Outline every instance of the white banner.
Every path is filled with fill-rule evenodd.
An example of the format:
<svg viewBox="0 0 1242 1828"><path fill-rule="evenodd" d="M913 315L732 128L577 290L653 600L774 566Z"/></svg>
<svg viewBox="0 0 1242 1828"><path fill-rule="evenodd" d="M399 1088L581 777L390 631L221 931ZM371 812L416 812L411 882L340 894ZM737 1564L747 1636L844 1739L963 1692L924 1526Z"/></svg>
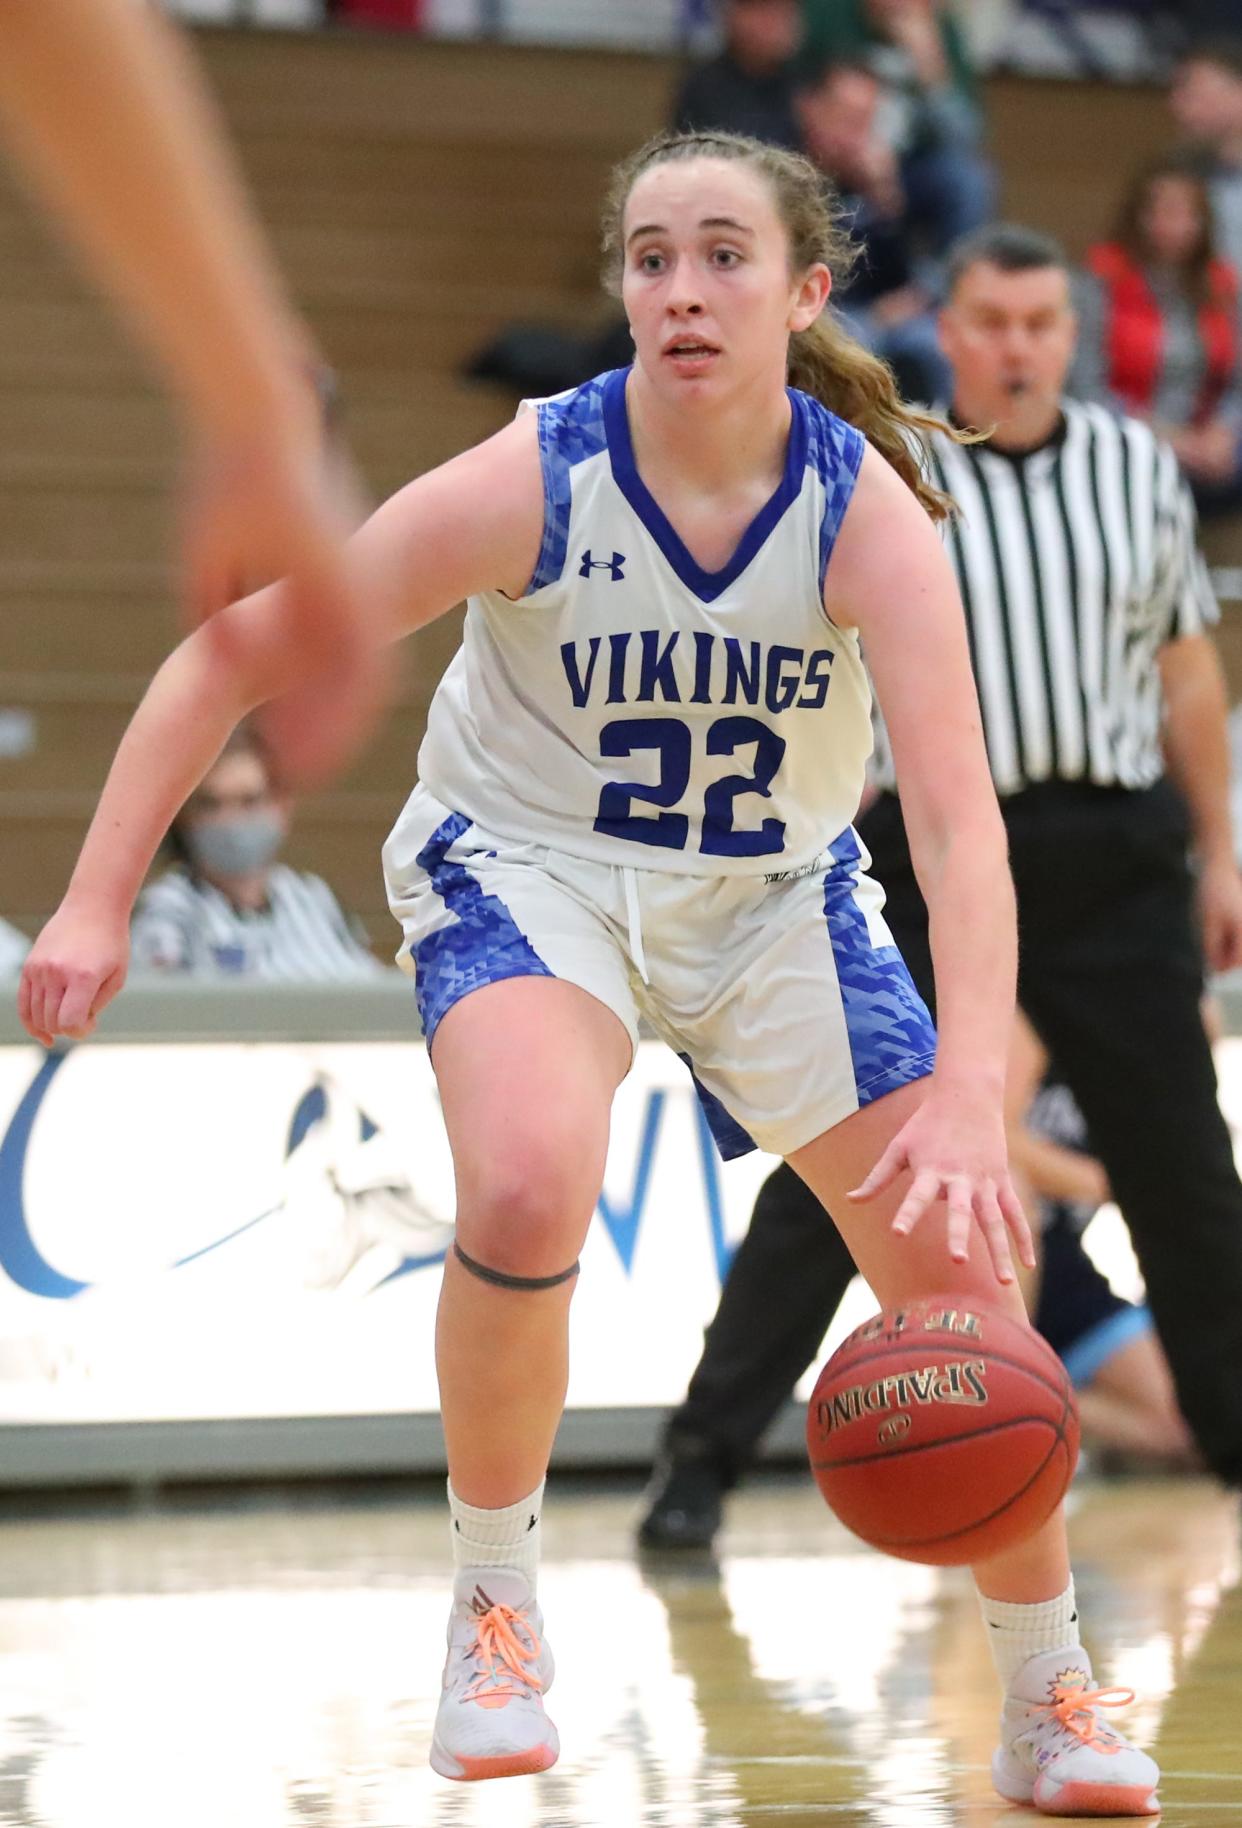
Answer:
<svg viewBox="0 0 1242 1828"><path fill-rule="evenodd" d="M33 1047L0 1046L0 1422L96 1422L436 1412L432 1338L442 1256L451 1236L454 1182L433 1077L421 1043L111 1044L99 1042L52 1057ZM605 1186L585 1249L574 1313L570 1408L669 1407L682 1396L732 1252L772 1158L756 1154L726 1165L718 1161L683 1066L660 1043L644 1043L615 1103ZM1142 1286L1116 1209L1104 1208L1089 1232L1089 1249L1122 1293L1136 1296ZM1223 1105L1230 1120L1242 1119L1242 1040L1226 1039L1217 1051ZM828 1335L828 1349L876 1305L856 1283Z"/></svg>
<svg viewBox="0 0 1242 1828"><path fill-rule="evenodd" d="M0 1051L0 1421L101 1421L435 1411L432 1334L442 1255L451 1236L452 1172L432 1075L421 1044L111 1045L96 1043L58 1057L15 1046ZM588 1240L574 1310L572 1406L669 1405L681 1396L716 1301L722 1272L770 1159L753 1157L725 1168L716 1157L683 1067L663 1046L645 1043L616 1103L605 1190Z"/></svg>

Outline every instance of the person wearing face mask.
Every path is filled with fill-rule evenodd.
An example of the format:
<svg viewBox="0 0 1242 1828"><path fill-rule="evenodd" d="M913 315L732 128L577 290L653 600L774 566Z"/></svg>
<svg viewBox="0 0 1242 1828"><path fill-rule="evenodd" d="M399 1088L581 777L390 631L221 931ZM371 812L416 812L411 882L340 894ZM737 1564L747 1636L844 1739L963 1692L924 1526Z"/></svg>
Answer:
<svg viewBox="0 0 1242 1828"><path fill-rule="evenodd" d="M165 847L174 866L145 889L136 906L131 932L135 968L141 971L296 982L350 981L379 974L383 969L322 879L275 861L289 829L287 806L273 787L267 757L258 739L242 726L170 828Z"/></svg>

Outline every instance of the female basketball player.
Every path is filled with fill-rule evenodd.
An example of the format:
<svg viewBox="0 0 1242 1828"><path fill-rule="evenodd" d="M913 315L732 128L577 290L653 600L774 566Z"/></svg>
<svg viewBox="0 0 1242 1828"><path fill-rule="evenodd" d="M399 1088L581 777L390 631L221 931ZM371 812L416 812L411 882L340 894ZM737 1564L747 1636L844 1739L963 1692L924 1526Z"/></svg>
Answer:
<svg viewBox="0 0 1242 1828"><path fill-rule="evenodd" d="M534 1593L544 1473L566 1391L568 1310L581 1246L602 1184L611 1098L630 1065L640 1011L688 1062L725 1152L757 1144L786 1156L844 1222L860 1267L885 1306L933 1288L1000 1303L1019 1316L1006 1228L1029 1260L1031 1242L1007 1175L1001 1097L1015 977L1015 920L1001 825L985 761L959 601L930 516L946 506L923 485L888 375L823 317L837 240L812 166L748 140L694 135L656 140L620 173L605 238L635 338L636 362L537 409L392 499L354 541L358 581L395 638L470 596L465 643L435 696L416 789L385 848L386 870L438 1080L457 1173L457 1243L445 1274L436 1336L457 1574L432 1764L457 1779L546 1769L559 1750L543 1701L553 1670ZM26 965L20 1009L32 1035L85 1034L124 978L127 915L162 832L242 714L296 680L299 658L282 586L230 608L228 648L192 637L165 663L123 741L66 897ZM975 1570L1006 1696L995 1777L1004 1795L1059 1813L1151 1813L1157 1768L1104 1726L1079 1638L1060 1514L1027 1543ZM861 639L893 738L914 853L929 906L942 1019L939 1045L880 916L881 897L851 829L871 738Z"/></svg>

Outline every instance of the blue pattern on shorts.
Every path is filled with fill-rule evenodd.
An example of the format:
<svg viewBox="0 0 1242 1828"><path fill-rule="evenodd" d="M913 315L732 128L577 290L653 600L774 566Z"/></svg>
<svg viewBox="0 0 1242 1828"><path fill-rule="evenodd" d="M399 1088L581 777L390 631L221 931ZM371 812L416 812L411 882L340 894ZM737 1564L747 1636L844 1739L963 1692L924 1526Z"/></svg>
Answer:
<svg viewBox="0 0 1242 1828"><path fill-rule="evenodd" d="M812 396L797 394L807 423L807 464L818 472L825 490L825 507L820 529L819 577L822 588L829 560L847 508L852 498L866 443L862 433L839 418Z"/></svg>
<svg viewBox="0 0 1242 1828"><path fill-rule="evenodd" d="M728 1111L719 1098L702 1084L696 1073L690 1055L680 1052L679 1057L690 1073L704 1116L721 1157L727 1161L754 1151L758 1146L751 1137Z"/></svg>
<svg viewBox="0 0 1242 1828"><path fill-rule="evenodd" d="M554 975L535 951L500 898L486 893L465 863L451 859L449 852L473 821L461 813L452 813L436 828L417 858L417 865L429 876L433 890L443 901L451 919L411 948L416 974L416 997L428 1046L442 1018L455 1003L474 989L510 978Z"/></svg>
<svg viewBox="0 0 1242 1828"><path fill-rule="evenodd" d="M605 374L590 381L565 396L542 402L536 407L545 502L543 538L535 570L524 594L528 596L559 579L565 565L572 505L572 468L608 449L603 410Z"/></svg>
<svg viewBox="0 0 1242 1828"><path fill-rule="evenodd" d="M833 949L860 1108L895 1088L929 1074L934 1063L936 1036L932 1019L895 944L873 947L864 914L855 900L856 874L861 865L861 851L851 827L828 847L834 863L824 878L824 912Z"/></svg>

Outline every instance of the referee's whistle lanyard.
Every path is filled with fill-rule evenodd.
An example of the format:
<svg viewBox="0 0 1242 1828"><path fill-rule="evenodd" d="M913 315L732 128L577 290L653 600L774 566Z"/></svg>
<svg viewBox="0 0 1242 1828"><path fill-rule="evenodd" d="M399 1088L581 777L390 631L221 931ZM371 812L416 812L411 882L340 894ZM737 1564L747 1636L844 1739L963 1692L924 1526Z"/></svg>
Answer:
<svg viewBox="0 0 1242 1828"><path fill-rule="evenodd" d="M638 890L636 872L632 867L622 865L621 869L624 884L627 918L629 948L633 962L644 984L649 983L642 937Z"/></svg>

